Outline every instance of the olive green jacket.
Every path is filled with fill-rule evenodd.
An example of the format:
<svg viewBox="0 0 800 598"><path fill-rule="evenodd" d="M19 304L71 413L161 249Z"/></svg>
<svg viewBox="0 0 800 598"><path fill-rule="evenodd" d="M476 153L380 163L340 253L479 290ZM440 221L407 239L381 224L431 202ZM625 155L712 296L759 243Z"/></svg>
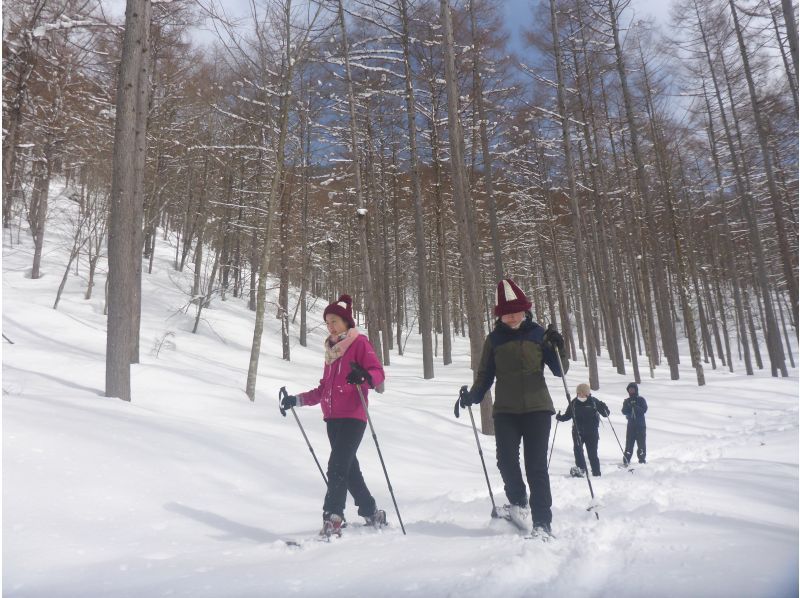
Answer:
<svg viewBox="0 0 800 598"><path fill-rule="evenodd" d="M486 337L476 379L470 391L471 396L483 397L496 379L493 413L506 413L517 414L538 411L556 412L544 378L544 366L547 365L553 374L560 377L569 370L569 361L564 355L560 364L554 349L544 343L544 329L528 317L516 331L499 321L494 330Z"/></svg>

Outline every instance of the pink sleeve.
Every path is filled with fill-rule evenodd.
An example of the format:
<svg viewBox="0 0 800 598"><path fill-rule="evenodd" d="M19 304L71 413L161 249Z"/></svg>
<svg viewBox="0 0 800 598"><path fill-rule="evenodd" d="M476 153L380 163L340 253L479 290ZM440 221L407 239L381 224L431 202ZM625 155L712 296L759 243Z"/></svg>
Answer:
<svg viewBox="0 0 800 598"><path fill-rule="evenodd" d="M385 379L385 375L382 364L373 347L366 336L362 336L363 342L358 343L356 353L354 356L356 362L369 372L373 382L374 387L378 387Z"/></svg>
<svg viewBox="0 0 800 598"><path fill-rule="evenodd" d="M299 394L298 396L301 400L303 406L310 405L315 405L320 403L322 394L323 379L321 379L319 386L313 389Z"/></svg>

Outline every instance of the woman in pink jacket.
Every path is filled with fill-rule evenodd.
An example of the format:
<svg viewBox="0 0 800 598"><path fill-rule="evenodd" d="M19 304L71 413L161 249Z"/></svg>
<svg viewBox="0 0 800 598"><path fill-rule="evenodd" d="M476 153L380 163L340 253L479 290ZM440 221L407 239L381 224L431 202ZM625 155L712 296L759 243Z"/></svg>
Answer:
<svg viewBox="0 0 800 598"><path fill-rule="evenodd" d="M376 508L376 503L365 483L356 455L367 424L367 417L356 387L360 386L367 402L369 389L381 385L385 378L382 365L368 339L357 330L352 315L352 299L347 295L342 295L337 302L329 304L323 313L329 334L325 341L325 367L318 387L295 396L286 396L281 403L283 408L320 404L326 424L331 450L327 469L328 487L323 507L323 525L321 535L341 535L347 491L353 496L358 512L370 525L379 526L387 524L385 511Z"/></svg>

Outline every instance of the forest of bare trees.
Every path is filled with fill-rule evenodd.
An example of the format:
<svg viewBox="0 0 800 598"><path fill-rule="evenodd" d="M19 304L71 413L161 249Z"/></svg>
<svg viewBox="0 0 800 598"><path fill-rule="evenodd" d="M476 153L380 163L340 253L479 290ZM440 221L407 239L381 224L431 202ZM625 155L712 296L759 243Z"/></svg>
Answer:
<svg viewBox="0 0 800 598"><path fill-rule="evenodd" d="M86 298L105 285L109 323L107 395L131 399L126 369L138 361L139 291L157 250L170 250L174 269L193 273L187 300L202 326L202 312L220 301L240 301L255 313L252 349L244 390L254 400L262 344L279 342L288 361L293 344L306 345L309 305L350 293L359 319L385 363L404 351L409 335L421 335L422 376L429 379L452 360L453 336L469 336L475 361L492 319L495 283L509 276L531 295L535 320L562 330L570 357L588 365L593 390L602 384L596 357L608 357L618 373L639 381L661 367L678 379L680 359L689 360L702 386L706 368L769 369L775 377L796 366L791 349L798 319L798 47L795 8L790 0L675 0L669 23L636 22L628 0L534 0L513 26L526 25L522 46L511 48L501 0L253 0L247 14L232 15L222 2L128 0L127 19L109 17L98 0L17 0L3 4L3 233L7 245L30 233L34 249L31 277L38 278L42 252L48 243L48 194L55 176L66 182L65 195L79 206L73 253L88 264ZM268 316L281 319L282 339L261 336ZM214 30L215 41L197 41L200 22ZM489 401L483 401L483 429L490 432Z"/></svg>

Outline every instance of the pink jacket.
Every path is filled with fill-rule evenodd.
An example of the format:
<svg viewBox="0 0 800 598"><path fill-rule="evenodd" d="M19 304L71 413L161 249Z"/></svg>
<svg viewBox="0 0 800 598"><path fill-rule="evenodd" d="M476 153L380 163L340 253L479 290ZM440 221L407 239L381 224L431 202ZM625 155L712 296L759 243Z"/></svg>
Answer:
<svg viewBox="0 0 800 598"><path fill-rule="evenodd" d="M298 395L304 405L321 404L324 419L354 418L367 422L367 417L355 386L347 383L346 379L351 370L350 362L355 361L371 374L373 385L377 386L385 380L384 370L380 361L367 337L359 334L344 354L330 365L326 364L318 387ZM365 382L361 387L367 405L369 386Z"/></svg>

